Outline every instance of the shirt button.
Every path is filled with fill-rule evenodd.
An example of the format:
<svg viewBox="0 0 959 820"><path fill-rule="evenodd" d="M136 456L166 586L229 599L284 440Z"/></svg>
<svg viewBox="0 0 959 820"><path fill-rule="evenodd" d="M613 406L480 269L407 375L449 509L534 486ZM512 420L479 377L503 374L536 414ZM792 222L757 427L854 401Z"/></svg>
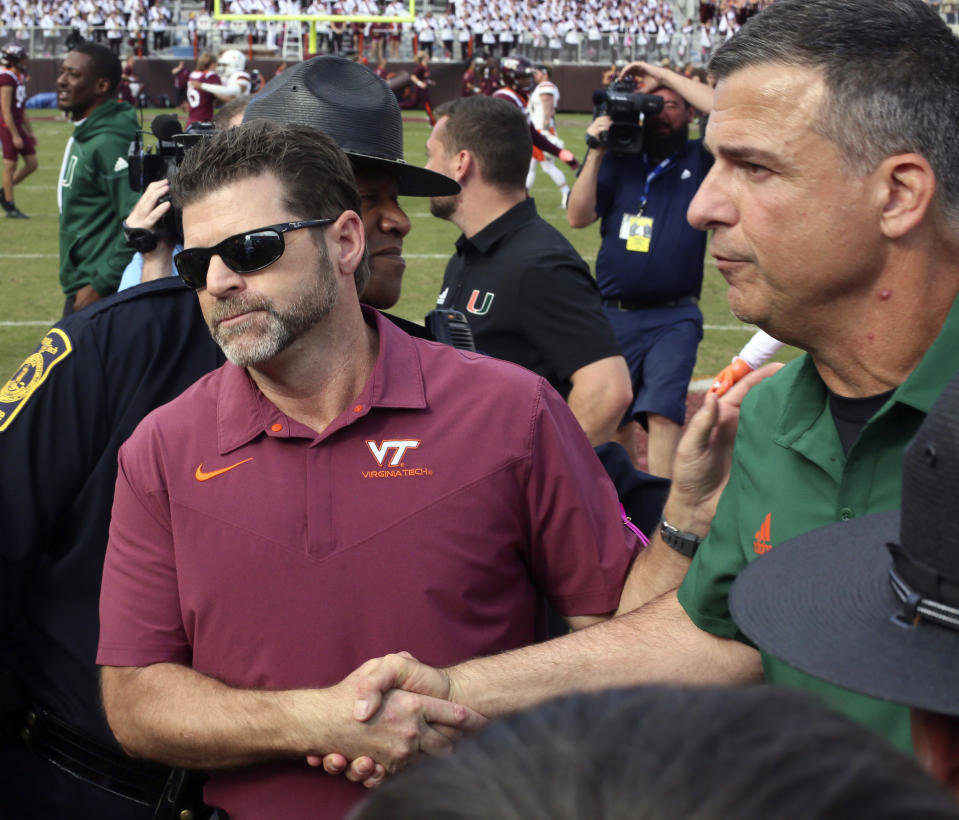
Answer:
<svg viewBox="0 0 959 820"><path fill-rule="evenodd" d="M853 512L849 507L845 507L840 510L840 519L844 521L848 520L853 518Z"/></svg>
<svg viewBox="0 0 959 820"><path fill-rule="evenodd" d="M355 413L359 413L363 411L364 407L362 404L358 404L353 407L353 412Z"/></svg>
<svg viewBox="0 0 959 820"><path fill-rule="evenodd" d="M279 432L283 430L283 425L279 423L276 423L271 426L271 430L274 432Z"/></svg>

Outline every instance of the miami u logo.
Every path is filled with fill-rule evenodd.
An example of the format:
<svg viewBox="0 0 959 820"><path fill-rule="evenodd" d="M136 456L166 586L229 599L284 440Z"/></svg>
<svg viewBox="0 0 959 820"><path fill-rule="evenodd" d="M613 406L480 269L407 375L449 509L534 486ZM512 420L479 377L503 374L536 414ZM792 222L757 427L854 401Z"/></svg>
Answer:
<svg viewBox="0 0 959 820"><path fill-rule="evenodd" d="M476 306L480 293L478 290L473 290L466 307L467 311L476 315L484 315L488 313L494 298L494 293L488 292L484 292L482 303L479 307Z"/></svg>

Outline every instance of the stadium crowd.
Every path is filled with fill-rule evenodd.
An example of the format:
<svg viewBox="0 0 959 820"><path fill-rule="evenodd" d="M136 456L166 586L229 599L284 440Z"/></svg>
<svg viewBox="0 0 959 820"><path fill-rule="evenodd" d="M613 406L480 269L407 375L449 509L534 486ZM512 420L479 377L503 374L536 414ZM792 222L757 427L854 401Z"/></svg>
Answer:
<svg viewBox="0 0 959 820"><path fill-rule="evenodd" d="M413 23L317 24L318 53L344 53L361 46L373 57L408 58L425 49L432 59L467 59L477 53L505 56L517 50L539 60L574 62L600 62L637 59L706 60L711 52L735 33L747 19L774 0L705 0L699 4L699 19L681 18L671 0L654 0L625 4L607 0L501 0L490 4L475 0L462 0L447 4L418 3ZM150 54L176 44L191 45L196 41L200 49L250 41L270 49L279 48L286 33L279 21L214 21L210 1L203 10L174 12L179 7L164 0L66 0L37 0L1 0L0 5L0 36L30 41L31 56L54 55L71 34L109 44L118 53ZM398 0L222 0L223 13L266 15L324 14L406 16L409 7ZM957 22L958 2L930 2L950 24Z"/></svg>
<svg viewBox="0 0 959 820"><path fill-rule="evenodd" d="M698 21L679 19L670 0L623 4L608 0L546 0L503 0L492 4L471 0L461 0L433 13L429 4L418 4L414 23L338 25L319 23L320 51L341 53L335 42L346 32L351 40L361 34L371 45L380 39L389 43L389 56L396 60L401 44L413 52L425 48L433 58L464 59L480 51L504 56L517 49L537 59L596 62L623 57L671 56L677 60L705 54L734 33L764 2L704 4ZM117 51L130 49L141 54L162 50L173 43L190 44L196 36L202 48L217 39L224 44L248 39L273 49L283 38L283 25L275 21L214 21L209 10L185 12L175 19L172 3L143 0L82 0L25 2L21 0L2 0L0 7L0 37L11 36L26 41L33 29L32 56L54 54L70 34L110 44ZM273 15L326 14L406 16L408 7L395 0L224 0L222 10L228 13Z"/></svg>

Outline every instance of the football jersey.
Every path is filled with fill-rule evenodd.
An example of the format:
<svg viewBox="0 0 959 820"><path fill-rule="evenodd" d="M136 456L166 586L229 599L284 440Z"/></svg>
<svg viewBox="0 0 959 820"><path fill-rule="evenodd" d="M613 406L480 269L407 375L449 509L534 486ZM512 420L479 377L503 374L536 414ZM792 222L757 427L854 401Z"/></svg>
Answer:
<svg viewBox="0 0 959 820"><path fill-rule="evenodd" d="M235 86L240 88L239 94L250 94L252 86L251 78L249 73L245 71L238 71L230 75L226 84L228 86Z"/></svg>
<svg viewBox="0 0 959 820"><path fill-rule="evenodd" d="M548 130L555 133L555 121L552 115L547 123L545 119L545 112L542 97L550 95L553 97L553 111L557 110L560 96L557 86L548 80L538 84L529 97L528 113L535 127L541 131Z"/></svg>
<svg viewBox="0 0 959 820"><path fill-rule="evenodd" d="M0 87L9 86L13 88L12 113L14 123L19 131L23 122L26 97L26 86L25 81L17 72L3 66L0 70ZM0 120L2 120L2 114L0 114Z"/></svg>
<svg viewBox="0 0 959 820"><path fill-rule="evenodd" d="M495 98L505 100L514 104L521 110L526 111L526 104L524 99L515 91L507 87L503 87L496 90L492 95Z"/></svg>
<svg viewBox="0 0 959 820"><path fill-rule="evenodd" d="M214 106L217 99L212 93L200 88L195 88L188 85L187 92L188 114L187 125L197 122L211 122L213 118ZM221 85L221 81L217 73L213 71L200 71L194 70L189 73L189 81L199 82L216 85Z"/></svg>

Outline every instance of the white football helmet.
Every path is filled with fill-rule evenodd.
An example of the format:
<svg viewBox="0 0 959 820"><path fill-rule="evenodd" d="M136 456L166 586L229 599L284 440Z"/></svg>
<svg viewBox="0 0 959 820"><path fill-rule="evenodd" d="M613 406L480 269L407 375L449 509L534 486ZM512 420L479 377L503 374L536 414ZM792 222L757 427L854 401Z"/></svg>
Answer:
<svg viewBox="0 0 959 820"><path fill-rule="evenodd" d="M246 58L240 50L230 49L221 54L217 63L217 73L224 79L237 72L243 71L245 67Z"/></svg>

